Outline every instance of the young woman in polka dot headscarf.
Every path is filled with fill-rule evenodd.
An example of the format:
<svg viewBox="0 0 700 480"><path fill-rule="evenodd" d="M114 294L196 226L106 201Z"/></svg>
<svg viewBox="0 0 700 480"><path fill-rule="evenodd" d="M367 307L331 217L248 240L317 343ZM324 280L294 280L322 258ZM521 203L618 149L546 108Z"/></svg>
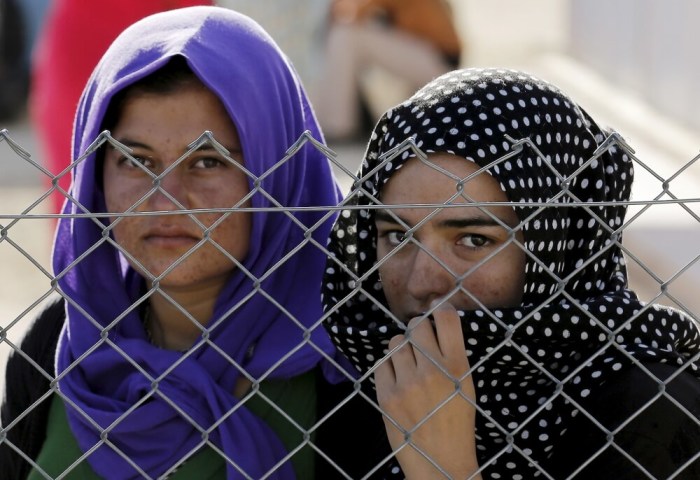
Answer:
<svg viewBox="0 0 700 480"><path fill-rule="evenodd" d="M695 363L700 354L698 328L689 316L670 308L643 304L628 287L620 241L632 180L632 163L620 138L601 129L584 111L554 86L517 71L469 69L446 74L427 85L406 102L386 112L375 129L355 185L332 232L323 295L328 330L341 351L354 363L365 386L375 384L389 440L407 478L657 478L700 478L700 384ZM394 459L383 465L383 475L392 478L403 474Z"/></svg>

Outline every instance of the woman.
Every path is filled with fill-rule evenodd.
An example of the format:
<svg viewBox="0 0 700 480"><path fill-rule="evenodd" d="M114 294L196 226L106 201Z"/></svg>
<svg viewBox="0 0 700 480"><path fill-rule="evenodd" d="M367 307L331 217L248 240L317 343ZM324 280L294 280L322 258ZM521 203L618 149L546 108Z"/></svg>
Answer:
<svg viewBox="0 0 700 480"><path fill-rule="evenodd" d="M338 191L327 157L310 142L290 149L305 133L319 140L321 135L303 89L291 65L266 33L248 17L216 7L194 7L150 16L129 28L112 44L88 82L77 111L73 141L74 161L72 190L58 225L53 254L56 288L62 299L41 316L7 366L8 397L2 412L7 435L1 445L3 478L38 478L67 474L81 478L292 478L331 478L344 468L353 477L362 462L348 462L348 445L356 441L351 425L340 425L334 401L350 392L329 383L348 378L325 331L319 326L322 312L317 298L325 254L316 246L327 237L332 218L325 210L338 202ZM336 437L336 428L343 428L348 436Z"/></svg>
<svg viewBox="0 0 700 480"><path fill-rule="evenodd" d="M632 161L618 139L599 127L579 106L552 85L521 72L491 69L454 71L434 80L405 102L386 112L373 132L355 190L350 193L331 235L323 298L332 339L362 375L373 376L392 448L407 478L615 478L698 478L700 445L700 387L696 363L700 347L697 325L684 313L657 305L645 305L629 288L619 240L632 181ZM401 473L394 463L388 472Z"/></svg>

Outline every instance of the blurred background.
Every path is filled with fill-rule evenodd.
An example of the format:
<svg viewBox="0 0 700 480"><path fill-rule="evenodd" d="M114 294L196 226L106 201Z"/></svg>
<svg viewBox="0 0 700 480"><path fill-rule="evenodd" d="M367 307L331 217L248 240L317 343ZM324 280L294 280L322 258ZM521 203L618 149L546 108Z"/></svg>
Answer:
<svg viewBox="0 0 700 480"><path fill-rule="evenodd" d="M462 48L456 61L460 67L496 66L523 69L546 79L568 93L597 120L621 133L637 154L636 181L624 239L632 284L643 299L681 308L700 318L700 205L700 162L696 162L700 140L700 97L695 92L700 80L700 57L695 52L693 35L700 8L696 0L474 0L451 0L454 24ZM110 11L101 11L107 2L81 0L0 0L0 131L0 182L0 341L0 366L44 301L51 295L50 249L56 204L48 194L52 179L61 169L47 157L48 148L39 133L37 110L64 99L61 90L27 103L32 69L38 61L37 44L57 3L76 3L89 22L109 21ZM260 22L287 52L300 74L319 113L324 107L323 89L333 85L324 74L331 25L330 0L220 0L220 5L242 11ZM365 65L357 74L362 118L352 135L328 138L330 147L337 153L338 177L346 190L353 180L345 171L356 172L371 125L382 111L408 96L415 88L401 76L376 65ZM62 50L67 64L83 57L80 47ZM49 117L70 132L70 120ZM333 58L343 58L345 46Z"/></svg>

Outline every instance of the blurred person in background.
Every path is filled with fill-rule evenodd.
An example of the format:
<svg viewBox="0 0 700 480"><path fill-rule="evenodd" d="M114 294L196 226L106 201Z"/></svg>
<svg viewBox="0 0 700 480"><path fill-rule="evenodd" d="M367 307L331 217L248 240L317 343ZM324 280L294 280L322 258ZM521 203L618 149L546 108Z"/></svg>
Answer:
<svg viewBox="0 0 700 480"><path fill-rule="evenodd" d="M312 98L316 97L315 93L318 81L322 48L319 38L323 33L328 6L331 0L274 0L274 3L257 0L216 0L217 5L225 8L229 8L255 19L275 40L282 50L288 55L304 84L307 91Z"/></svg>
<svg viewBox="0 0 700 480"><path fill-rule="evenodd" d="M633 480L644 478L700 479L700 330L691 315L673 308L641 302L629 287L621 237L633 181L633 160L624 145L556 87L527 73L502 69L464 69L441 76L383 115L372 134L358 178L363 180L348 195L331 235L323 295L330 336L366 380L373 378L393 452L400 465L386 464L386 477L415 479L476 478L507 480L542 478Z"/></svg>
<svg viewBox="0 0 700 480"><path fill-rule="evenodd" d="M363 478L379 460L366 453L357 458L357 444L367 449L374 439L386 442L382 428L368 434L353 403L353 386L344 363L322 327L319 292L326 256L325 245L334 216L328 212L341 198L324 148L306 142L283 164L289 148L307 133L322 142L322 135L302 85L291 63L264 30L250 18L223 8L201 6L155 14L127 28L108 49L85 87L75 116L73 182L57 226L52 261L59 300L43 311L7 362L0 445L0 476L5 480L18 480L62 477L88 479L162 478L208 480L249 478L292 479Z"/></svg>
<svg viewBox="0 0 700 480"><path fill-rule="evenodd" d="M464 46L454 24L451 7L446 0L334 0L330 6L324 61L318 87L318 98L314 103L319 119L326 135L329 140L351 140L366 136L367 129L364 123L375 123L371 112L372 108L363 94L362 86L363 76L374 67L391 74L397 83L407 84L411 93L436 77L459 66Z"/></svg>
<svg viewBox="0 0 700 480"><path fill-rule="evenodd" d="M73 125L73 119L80 95L94 67L113 40L128 26L140 19L157 12L194 5L212 5L212 0L102 0L98 2L90 0L53 0L34 49L29 102L30 112L45 159L43 163L52 175L61 175L57 185L66 192L70 184L70 172L66 170L72 161L70 141ZM51 197L53 211L58 212L65 198L64 193L54 193ZM50 187L53 178L44 178L45 183Z"/></svg>
<svg viewBox="0 0 700 480"><path fill-rule="evenodd" d="M26 28L18 0L0 0L0 122L12 121L23 112L27 96L28 72L26 57L27 43L25 34Z"/></svg>

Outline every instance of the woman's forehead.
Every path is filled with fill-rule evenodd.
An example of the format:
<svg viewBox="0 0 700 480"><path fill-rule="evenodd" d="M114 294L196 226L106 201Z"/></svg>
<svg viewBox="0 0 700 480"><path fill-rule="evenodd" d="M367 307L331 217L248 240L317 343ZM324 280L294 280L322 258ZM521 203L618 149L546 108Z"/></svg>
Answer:
<svg viewBox="0 0 700 480"><path fill-rule="evenodd" d="M402 165L394 170L387 182L382 188L380 195L382 202L386 204L427 203L442 203L452 200L456 203L466 203L472 201L499 202L507 201L507 197L496 180L487 172L470 160L449 153L440 152L428 154L426 159L416 157L410 158Z"/></svg>

